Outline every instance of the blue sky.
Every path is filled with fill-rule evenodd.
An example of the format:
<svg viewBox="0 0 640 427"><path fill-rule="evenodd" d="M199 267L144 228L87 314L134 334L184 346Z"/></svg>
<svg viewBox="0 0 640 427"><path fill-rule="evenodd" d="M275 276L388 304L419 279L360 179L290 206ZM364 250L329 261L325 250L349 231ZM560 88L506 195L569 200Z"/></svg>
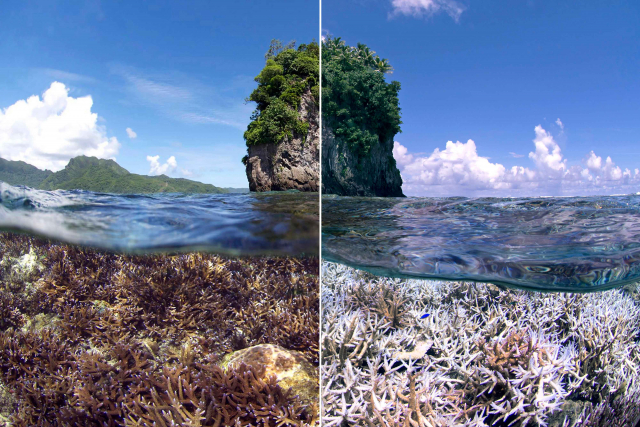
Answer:
<svg viewBox="0 0 640 427"><path fill-rule="evenodd" d="M318 38L319 3L312 1L255 1L213 2L205 1L115 2L87 1L4 2L0 19L0 151L1 157L28 161L38 166L59 169L73 156L81 154L115 157L119 164L132 172L144 174L164 172L175 177L185 177L225 187L248 187L241 160L246 151L243 134L255 104L243 102L257 84L252 80L264 66L264 55L272 38L305 43Z"/></svg>
<svg viewBox="0 0 640 427"><path fill-rule="evenodd" d="M640 191L640 133L640 2L565 1L419 0L323 0L323 34L341 37L351 46L361 41L389 61L396 71L387 78L401 81L402 133L398 134L395 154L403 176L405 193L416 195L536 195L629 193Z"/></svg>

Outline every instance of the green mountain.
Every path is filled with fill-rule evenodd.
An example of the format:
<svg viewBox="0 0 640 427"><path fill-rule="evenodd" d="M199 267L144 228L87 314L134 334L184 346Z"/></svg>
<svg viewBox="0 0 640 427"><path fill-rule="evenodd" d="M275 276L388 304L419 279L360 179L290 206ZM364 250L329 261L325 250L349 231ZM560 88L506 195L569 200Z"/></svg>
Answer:
<svg viewBox="0 0 640 427"><path fill-rule="evenodd" d="M99 159L94 157L79 156L70 160L66 167L59 172L43 171L22 161L8 161L0 158L0 180L13 185L25 185L35 188L50 190L62 189L69 190L77 189L97 192L118 193L150 193L171 192L194 193L227 193L228 190L199 182L180 178L171 178L165 175L155 176L147 176L130 173L112 160Z"/></svg>
<svg viewBox="0 0 640 427"><path fill-rule="evenodd" d="M49 170L41 170L29 164L22 161L10 161L0 158L0 180L11 185L25 185L31 187L36 187L48 177L54 173Z"/></svg>

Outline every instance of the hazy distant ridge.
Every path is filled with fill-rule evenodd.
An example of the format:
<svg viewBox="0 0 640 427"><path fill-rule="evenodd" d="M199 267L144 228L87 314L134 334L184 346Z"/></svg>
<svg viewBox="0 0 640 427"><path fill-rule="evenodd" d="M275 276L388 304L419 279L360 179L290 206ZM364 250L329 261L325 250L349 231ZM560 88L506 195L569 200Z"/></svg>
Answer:
<svg viewBox="0 0 640 427"><path fill-rule="evenodd" d="M12 185L22 185L45 190L52 190L61 189L70 190L79 189L97 192L116 193L152 193L171 192L194 193L217 193L240 192L244 189L226 189L182 178L172 178L165 175L149 176L134 174L121 167L114 160L99 159L95 157L79 156L71 159L64 169L55 173L48 170L41 170L22 161L10 161L0 158L0 180Z"/></svg>

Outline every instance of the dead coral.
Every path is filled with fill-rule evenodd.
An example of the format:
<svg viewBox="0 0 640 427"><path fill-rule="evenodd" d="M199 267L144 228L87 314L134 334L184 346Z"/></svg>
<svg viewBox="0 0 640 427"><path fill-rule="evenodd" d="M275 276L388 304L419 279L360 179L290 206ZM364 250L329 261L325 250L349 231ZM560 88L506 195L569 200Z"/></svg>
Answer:
<svg viewBox="0 0 640 427"><path fill-rule="evenodd" d="M591 294L548 294L502 289L487 284L392 279L363 275L353 269L335 263L323 263L322 316L322 372L323 425L340 427L349 425L366 426L546 426L552 414L555 420L563 414L565 402L584 402L584 413L578 426L605 425L607 417L623 418L630 426L635 420L640 382L640 306L627 292L615 290ZM394 328L390 318L375 308L375 300L393 301L392 294L402 303L402 323Z"/></svg>
<svg viewBox="0 0 640 427"><path fill-rule="evenodd" d="M228 259L213 255L195 254L145 256L119 255L46 242L26 236L5 233L0 235L0 253L4 260L35 252L43 267L27 280L37 284L31 292L21 292L27 282L10 273L9 267L0 270L0 314L5 314L0 325L0 379L16 398L16 409L11 416L13 426L114 425L267 425L274 426L313 425L315 421L314 409L270 379L256 379L260 368L243 366L223 373L216 365L226 353L258 344L268 343L299 351L313 367L318 365L318 259L268 258Z"/></svg>

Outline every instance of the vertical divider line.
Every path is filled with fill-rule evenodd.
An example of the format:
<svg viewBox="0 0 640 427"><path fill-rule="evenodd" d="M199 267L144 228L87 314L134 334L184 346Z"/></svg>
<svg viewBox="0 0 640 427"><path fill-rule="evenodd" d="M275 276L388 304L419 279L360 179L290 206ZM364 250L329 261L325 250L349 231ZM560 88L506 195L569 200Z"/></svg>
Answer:
<svg viewBox="0 0 640 427"><path fill-rule="evenodd" d="M322 135L323 131L322 122L322 46L323 42L322 37L322 0L319 0L319 79L319 111L319 170L318 190L319 204L319 279L319 287L318 291L319 299L319 318L318 325L319 329L318 333L319 341L318 345L319 355L319 375L318 379L319 383L319 423L322 427L323 407L323 394L322 369L323 365L322 354L322 318L323 320L322 311Z"/></svg>

